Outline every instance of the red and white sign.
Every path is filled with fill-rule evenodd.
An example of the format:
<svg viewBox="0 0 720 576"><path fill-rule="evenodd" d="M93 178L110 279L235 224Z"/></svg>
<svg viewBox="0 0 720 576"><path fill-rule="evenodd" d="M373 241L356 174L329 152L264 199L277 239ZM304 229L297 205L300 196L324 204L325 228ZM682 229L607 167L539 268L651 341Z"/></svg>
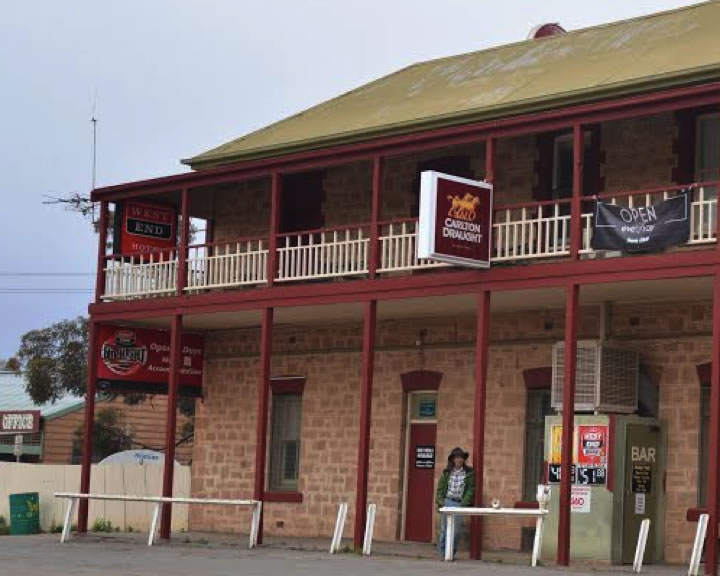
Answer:
<svg viewBox="0 0 720 576"><path fill-rule="evenodd" d="M421 174L420 207L417 258L435 260L468 267L485 268L490 267L492 225L493 186L489 183L462 178L433 171L426 171Z"/></svg>
<svg viewBox="0 0 720 576"><path fill-rule="evenodd" d="M598 426L594 425L581 425L577 427L578 431L577 464L603 465L607 464L608 440L608 427L603 425Z"/></svg>
<svg viewBox="0 0 720 576"><path fill-rule="evenodd" d="M169 331L139 328L110 326L100 326L100 343L98 370L98 389L119 392L141 392L151 394L166 394L168 390L170 359L170 335ZM197 396L201 394L202 388L204 349L204 339L202 335L186 333L182 335L181 350L180 389L183 395Z"/></svg>
<svg viewBox="0 0 720 576"><path fill-rule="evenodd" d="M173 206L156 204L151 204L132 201L126 201L123 206L122 223L120 250L122 254L141 252L149 252L173 248L176 244L176 235L177 213Z"/></svg>
<svg viewBox="0 0 720 576"><path fill-rule="evenodd" d="M39 431L41 415L40 411L36 410L27 410L23 411L4 411L0 412L0 433L4 434L35 433Z"/></svg>
<svg viewBox="0 0 720 576"><path fill-rule="evenodd" d="M592 489L588 486L571 486L571 512L578 513L591 513L591 501Z"/></svg>

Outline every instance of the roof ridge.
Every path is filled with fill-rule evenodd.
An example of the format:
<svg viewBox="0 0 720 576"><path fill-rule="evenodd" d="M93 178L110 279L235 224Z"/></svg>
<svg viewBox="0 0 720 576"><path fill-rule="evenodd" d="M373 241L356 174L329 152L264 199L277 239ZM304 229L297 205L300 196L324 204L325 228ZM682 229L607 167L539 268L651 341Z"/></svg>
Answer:
<svg viewBox="0 0 720 576"><path fill-rule="evenodd" d="M701 2L697 3L652 13L594 25L567 31L563 34L542 37L540 38L527 38L525 39L462 53L434 58L427 60L417 62L408 67L420 66L440 62L465 56L472 56L532 42L543 42L561 39L595 30L617 26L637 21L663 17L673 13L696 9L717 2L717 0L704 0Z"/></svg>

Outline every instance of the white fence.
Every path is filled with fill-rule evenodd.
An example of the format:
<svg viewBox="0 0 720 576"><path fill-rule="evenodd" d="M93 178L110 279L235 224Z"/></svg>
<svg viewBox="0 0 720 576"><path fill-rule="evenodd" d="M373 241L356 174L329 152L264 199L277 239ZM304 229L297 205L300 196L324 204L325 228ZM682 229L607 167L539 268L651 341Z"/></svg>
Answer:
<svg viewBox="0 0 720 576"><path fill-rule="evenodd" d="M225 288L261 284L265 283L267 279L267 262L269 250L266 241L261 238L241 241L209 245L193 246L189 247L187 285L185 290L193 292L206 289Z"/></svg>
<svg viewBox="0 0 720 576"><path fill-rule="evenodd" d="M21 464L0 462L0 515L9 520L9 494L39 492L41 529L48 530L53 526L63 526L65 501L54 498L55 492L76 492L80 485L80 465ZM163 467L155 465L132 464L93 465L91 476L91 493L130 494L144 496L160 496L162 488ZM145 533L152 517L153 504L140 502L90 501L88 528L97 520L103 519L111 522L113 526L125 531L131 528ZM190 466L175 465L173 495L179 497L190 497ZM188 511L186 505L173 505L172 531L188 530Z"/></svg>
<svg viewBox="0 0 720 576"><path fill-rule="evenodd" d="M403 221L385 223L381 227L379 239L380 260L377 273L385 273L407 271L418 269L433 268L447 266L447 264L430 260L421 260L417 258L417 220L407 220Z"/></svg>
<svg viewBox="0 0 720 576"><path fill-rule="evenodd" d="M549 205L543 204L531 207L510 208L496 212L493 227L494 235L492 261L504 261L534 258L544 258L568 255L570 251L570 204L557 202Z"/></svg>
<svg viewBox="0 0 720 576"><path fill-rule="evenodd" d="M178 264L176 251L172 251L126 256L118 256L108 257L105 262L105 288L102 298L107 300L172 295L176 290Z"/></svg>

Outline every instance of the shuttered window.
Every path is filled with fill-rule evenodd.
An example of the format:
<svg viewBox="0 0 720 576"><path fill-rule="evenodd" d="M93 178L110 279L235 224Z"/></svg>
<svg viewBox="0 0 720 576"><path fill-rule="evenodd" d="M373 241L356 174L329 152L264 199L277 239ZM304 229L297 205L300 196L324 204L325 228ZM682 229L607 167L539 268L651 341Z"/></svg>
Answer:
<svg viewBox="0 0 720 576"><path fill-rule="evenodd" d="M297 491L300 461L300 437L302 414L302 394L296 393L272 394L272 424L269 481L269 487L271 491Z"/></svg>
<svg viewBox="0 0 720 576"><path fill-rule="evenodd" d="M523 501L536 501L537 485L543 482L545 416L554 413L551 407L551 389L529 389L527 393L526 424L524 467Z"/></svg>

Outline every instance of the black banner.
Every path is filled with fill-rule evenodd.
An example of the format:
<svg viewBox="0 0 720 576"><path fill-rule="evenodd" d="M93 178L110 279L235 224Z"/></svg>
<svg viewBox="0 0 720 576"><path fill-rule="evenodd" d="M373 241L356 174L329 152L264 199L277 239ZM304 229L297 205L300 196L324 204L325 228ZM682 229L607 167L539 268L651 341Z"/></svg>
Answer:
<svg viewBox="0 0 720 576"><path fill-rule="evenodd" d="M631 252L656 252L688 242L690 234L690 219L691 199L690 190L686 189L675 196L650 206L629 207L611 204L597 199L596 203L591 246L595 250Z"/></svg>

